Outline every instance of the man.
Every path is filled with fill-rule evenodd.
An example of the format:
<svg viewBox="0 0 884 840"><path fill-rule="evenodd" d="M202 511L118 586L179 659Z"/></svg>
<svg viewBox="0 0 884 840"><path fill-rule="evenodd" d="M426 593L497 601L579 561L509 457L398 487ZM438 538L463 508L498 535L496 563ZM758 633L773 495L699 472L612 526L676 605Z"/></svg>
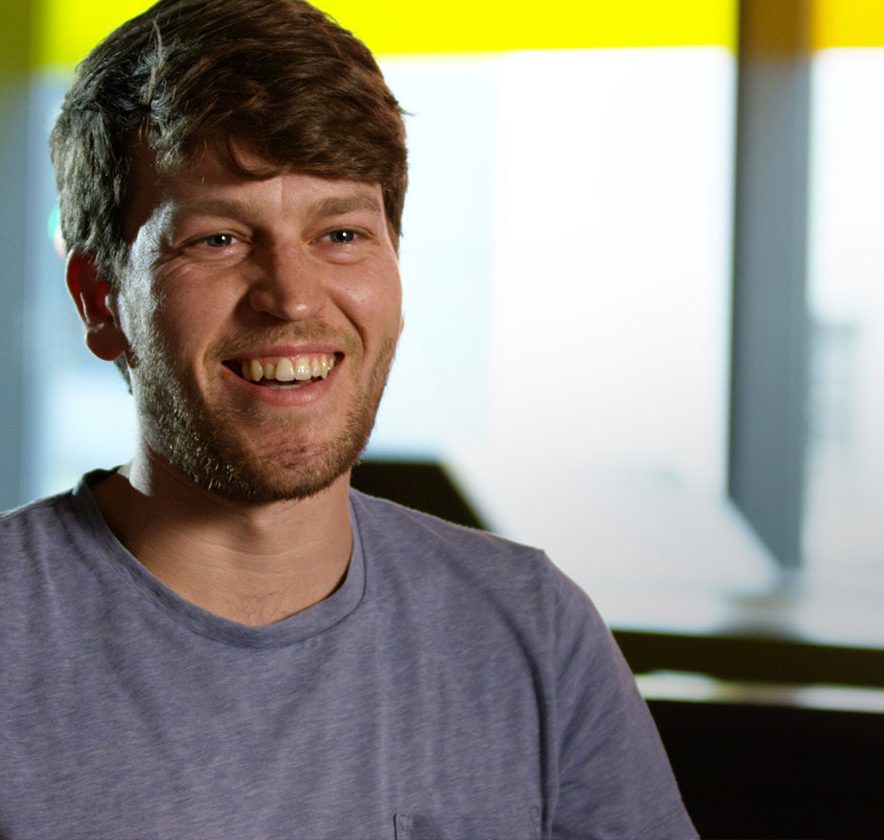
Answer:
<svg viewBox="0 0 884 840"><path fill-rule="evenodd" d="M301 0L164 0L111 35L83 62L51 136L69 261L66 278L93 353L118 364L131 386L139 423L138 449L126 467L87 475L75 491L11 512L0 527L0 836L7 838L477 838L694 837L650 717L615 646L586 597L538 552L351 492L349 472L368 438L402 326L397 251L406 178L406 154L400 109L365 46Z"/></svg>

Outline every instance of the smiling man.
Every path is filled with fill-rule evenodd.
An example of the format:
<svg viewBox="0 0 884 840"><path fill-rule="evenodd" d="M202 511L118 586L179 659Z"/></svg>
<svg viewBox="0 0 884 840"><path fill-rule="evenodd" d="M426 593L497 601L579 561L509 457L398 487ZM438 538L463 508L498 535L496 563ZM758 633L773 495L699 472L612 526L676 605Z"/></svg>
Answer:
<svg viewBox="0 0 884 840"><path fill-rule="evenodd" d="M7 838L409 838L682 838L695 836L652 723L616 646L588 600L542 553L359 494L349 487L350 470L368 440L402 326L397 251L406 180L406 153L401 112L366 47L316 9L298 0L164 0L111 35L81 65L51 137L68 259L67 282L93 354L117 364L130 386L139 423L138 448L127 466L87 474L75 490L3 515L0 525L0 836Z"/></svg>

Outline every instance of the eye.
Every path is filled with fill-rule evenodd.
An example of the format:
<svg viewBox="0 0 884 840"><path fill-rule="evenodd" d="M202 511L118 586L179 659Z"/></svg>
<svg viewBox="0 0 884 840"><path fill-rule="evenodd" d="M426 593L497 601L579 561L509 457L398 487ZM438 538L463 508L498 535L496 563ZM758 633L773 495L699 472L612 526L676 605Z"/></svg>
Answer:
<svg viewBox="0 0 884 840"><path fill-rule="evenodd" d="M179 250L182 255L186 255L188 259L204 261L228 261L241 256L246 253L248 238L232 233L219 231L211 233L196 235L184 242Z"/></svg>
<svg viewBox="0 0 884 840"><path fill-rule="evenodd" d="M237 240L232 234L224 233L216 233L206 237L201 240L204 244L211 248L223 248L231 246Z"/></svg>
<svg viewBox="0 0 884 840"><path fill-rule="evenodd" d="M357 231L349 229L340 229L329 232L326 236L334 244L348 244L356 241L360 237Z"/></svg>

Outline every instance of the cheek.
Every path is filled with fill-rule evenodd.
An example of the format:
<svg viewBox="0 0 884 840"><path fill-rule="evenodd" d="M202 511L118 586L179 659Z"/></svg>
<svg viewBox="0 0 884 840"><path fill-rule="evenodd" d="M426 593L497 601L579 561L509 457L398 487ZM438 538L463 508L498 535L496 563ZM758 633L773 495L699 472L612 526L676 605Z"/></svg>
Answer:
<svg viewBox="0 0 884 840"><path fill-rule="evenodd" d="M120 326L130 345L137 346L145 341L152 334L156 311L155 301L145 284L128 276L117 301Z"/></svg>
<svg viewBox="0 0 884 840"><path fill-rule="evenodd" d="M209 355L214 344L224 332L224 326L229 325L228 314L220 298L191 295L176 295L155 312L154 326L157 336L162 339L168 351L175 356L177 363L186 368L200 367Z"/></svg>
<svg viewBox="0 0 884 840"><path fill-rule="evenodd" d="M197 363L203 352L206 342L210 340L212 326L214 322L213 301L200 300L178 294L161 296L155 292L148 293L128 294L125 302L126 322L124 329L131 346L138 357L152 356L158 360L164 358L167 364L187 369Z"/></svg>
<svg viewBox="0 0 884 840"><path fill-rule="evenodd" d="M389 269L371 274L364 273L356 281L346 285L341 301L341 307L352 322L362 331L369 333L381 333L384 339L390 334L398 335L401 323L402 291L398 270Z"/></svg>

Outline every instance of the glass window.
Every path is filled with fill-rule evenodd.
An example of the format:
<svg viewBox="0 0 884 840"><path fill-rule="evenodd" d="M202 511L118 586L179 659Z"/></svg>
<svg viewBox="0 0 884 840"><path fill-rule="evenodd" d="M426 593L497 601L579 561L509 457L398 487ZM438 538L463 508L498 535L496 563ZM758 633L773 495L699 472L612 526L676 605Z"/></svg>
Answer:
<svg viewBox="0 0 884 840"><path fill-rule="evenodd" d="M810 308L813 326L805 532L805 551L808 569L825 577L884 584L884 521L881 516L881 500L884 496L884 392L884 287L880 271L884 260L884 216L880 207L884 186L884 111L877 102L884 80L884 48L827 48L816 55L813 66L810 269Z"/></svg>

